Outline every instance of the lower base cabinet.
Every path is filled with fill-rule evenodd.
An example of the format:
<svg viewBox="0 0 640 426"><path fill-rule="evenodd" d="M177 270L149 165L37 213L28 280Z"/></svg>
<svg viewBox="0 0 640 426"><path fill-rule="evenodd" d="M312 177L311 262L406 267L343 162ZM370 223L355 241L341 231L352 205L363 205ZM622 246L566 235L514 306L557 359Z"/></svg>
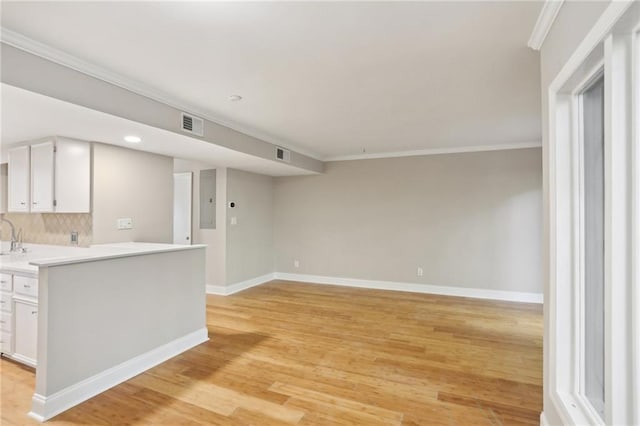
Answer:
<svg viewBox="0 0 640 426"><path fill-rule="evenodd" d="M37 335L38 313L38 308L37 304L31 302L16 299L14 302L15 314L14 353L14 357L25 361L32 364L36 364L37 354Z"/></svg>
<svg viewBox="0 0 640 426"><path fill-rule="evenodd" d="M38 281L37 277L5 273L0 273L0 353L15 360L36 368L37 360L38 302Z"/></svg>

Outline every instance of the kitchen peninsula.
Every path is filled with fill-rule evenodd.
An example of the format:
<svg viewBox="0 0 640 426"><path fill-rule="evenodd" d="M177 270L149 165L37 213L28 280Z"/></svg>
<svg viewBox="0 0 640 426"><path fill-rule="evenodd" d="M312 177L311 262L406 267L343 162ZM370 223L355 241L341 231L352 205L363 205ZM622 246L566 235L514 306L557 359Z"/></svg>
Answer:
<svg viewBox="0 0 640 426"><path fill-rule="evenodd" d="M80 248L27 245L27 253L0 255L0 273L2 277L2 319L10 325L3 328L2 352L11 358L36 367L36 387L29 416L44 421L83 401L207 340L205 286L205 246L144 243L119 243ZM35 336L21 335L30 320L33 325Z"/></svg>

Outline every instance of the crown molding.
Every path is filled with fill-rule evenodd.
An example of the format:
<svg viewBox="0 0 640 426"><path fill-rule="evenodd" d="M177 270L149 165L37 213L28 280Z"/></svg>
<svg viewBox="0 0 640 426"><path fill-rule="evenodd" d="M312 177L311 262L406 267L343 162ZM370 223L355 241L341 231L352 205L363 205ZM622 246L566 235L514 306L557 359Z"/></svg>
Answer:
<svg viewBox="0 0 640 426"><path fill-rule="evenodd" d="M310 157L316 160L322 161L322 156L317 153L299 147L294 143L276 138L272 136L223 118L214 115L209 112L181 100L165 92L152 87L134 79L128 78L112 70L94 64L38 41L32 39L22 34L0 26L0 41L6 44L79 72L101 80L140 95L215 123L229 128L247 135Z"/></svg>
<svg viewBox="0 0 640 426"><path fill-rule="evenodd" d="M548 33L554 22L565 0L546 0L543 5L528 42L528 46L534 50L540 50Z"/></svg>
<svg viewBox="0 0 640 426"><path fill-rule="evenodd" d="M507 144L486 145L444 148L438 148L418 150L390 152L339 156L325 158L324 161L345 161L371 159L378 159L417 156L447 154L464 153L494 151L533 148L539 148L542 146L541 141L526 142Z"/></svg>

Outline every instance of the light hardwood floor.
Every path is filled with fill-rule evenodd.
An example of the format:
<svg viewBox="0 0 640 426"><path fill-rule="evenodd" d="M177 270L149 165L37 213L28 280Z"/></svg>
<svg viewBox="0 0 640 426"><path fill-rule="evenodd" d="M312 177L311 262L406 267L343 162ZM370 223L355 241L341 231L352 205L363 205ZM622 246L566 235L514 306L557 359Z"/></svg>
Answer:
<svg viewBox="0 0 640 426"><path fill-rule="evenodd" d="M255 425L289 424L306 425L497 425L538 424L542 403L542 306L534 305L274 281L229 297L208 296L207 317L211 340L52 419L51 425L87 424L96 425L180 425L184 424ZM1 363L1 425L37 424L26 417L34 387L34 371L3 358Z"/></svg>

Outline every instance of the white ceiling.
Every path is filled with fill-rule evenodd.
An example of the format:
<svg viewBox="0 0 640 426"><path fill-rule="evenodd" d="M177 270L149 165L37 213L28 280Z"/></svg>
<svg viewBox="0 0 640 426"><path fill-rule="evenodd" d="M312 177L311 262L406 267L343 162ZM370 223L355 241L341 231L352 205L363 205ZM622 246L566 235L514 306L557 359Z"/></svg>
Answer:
<svg viewBox="0 0 640 426"><path fill-rule="evenodd" d="M213 166L230 167L273 176L309 174L310 172L284 164L248 155L197 139L156 128L28 91L2 83L0 87L1 107L1 129L2 151L0 162L6 161L6 148L15 143L55 135L111 144L199 162ZM124 142L124 135L135 135L142 138L142 142L135 144Z"/></svg>
<svg viewBox="0 0 640 426"><path fill-rule="evenodd" d="M541 139L539 55L525 46L543 3L522 1L495 2L460 2L2 2L2 26L179 99L218 121L269 141L316 154L320 159L366 153L377 153L532 142ZM228 102L228 95L243 95L242 102Z"/></svg>

